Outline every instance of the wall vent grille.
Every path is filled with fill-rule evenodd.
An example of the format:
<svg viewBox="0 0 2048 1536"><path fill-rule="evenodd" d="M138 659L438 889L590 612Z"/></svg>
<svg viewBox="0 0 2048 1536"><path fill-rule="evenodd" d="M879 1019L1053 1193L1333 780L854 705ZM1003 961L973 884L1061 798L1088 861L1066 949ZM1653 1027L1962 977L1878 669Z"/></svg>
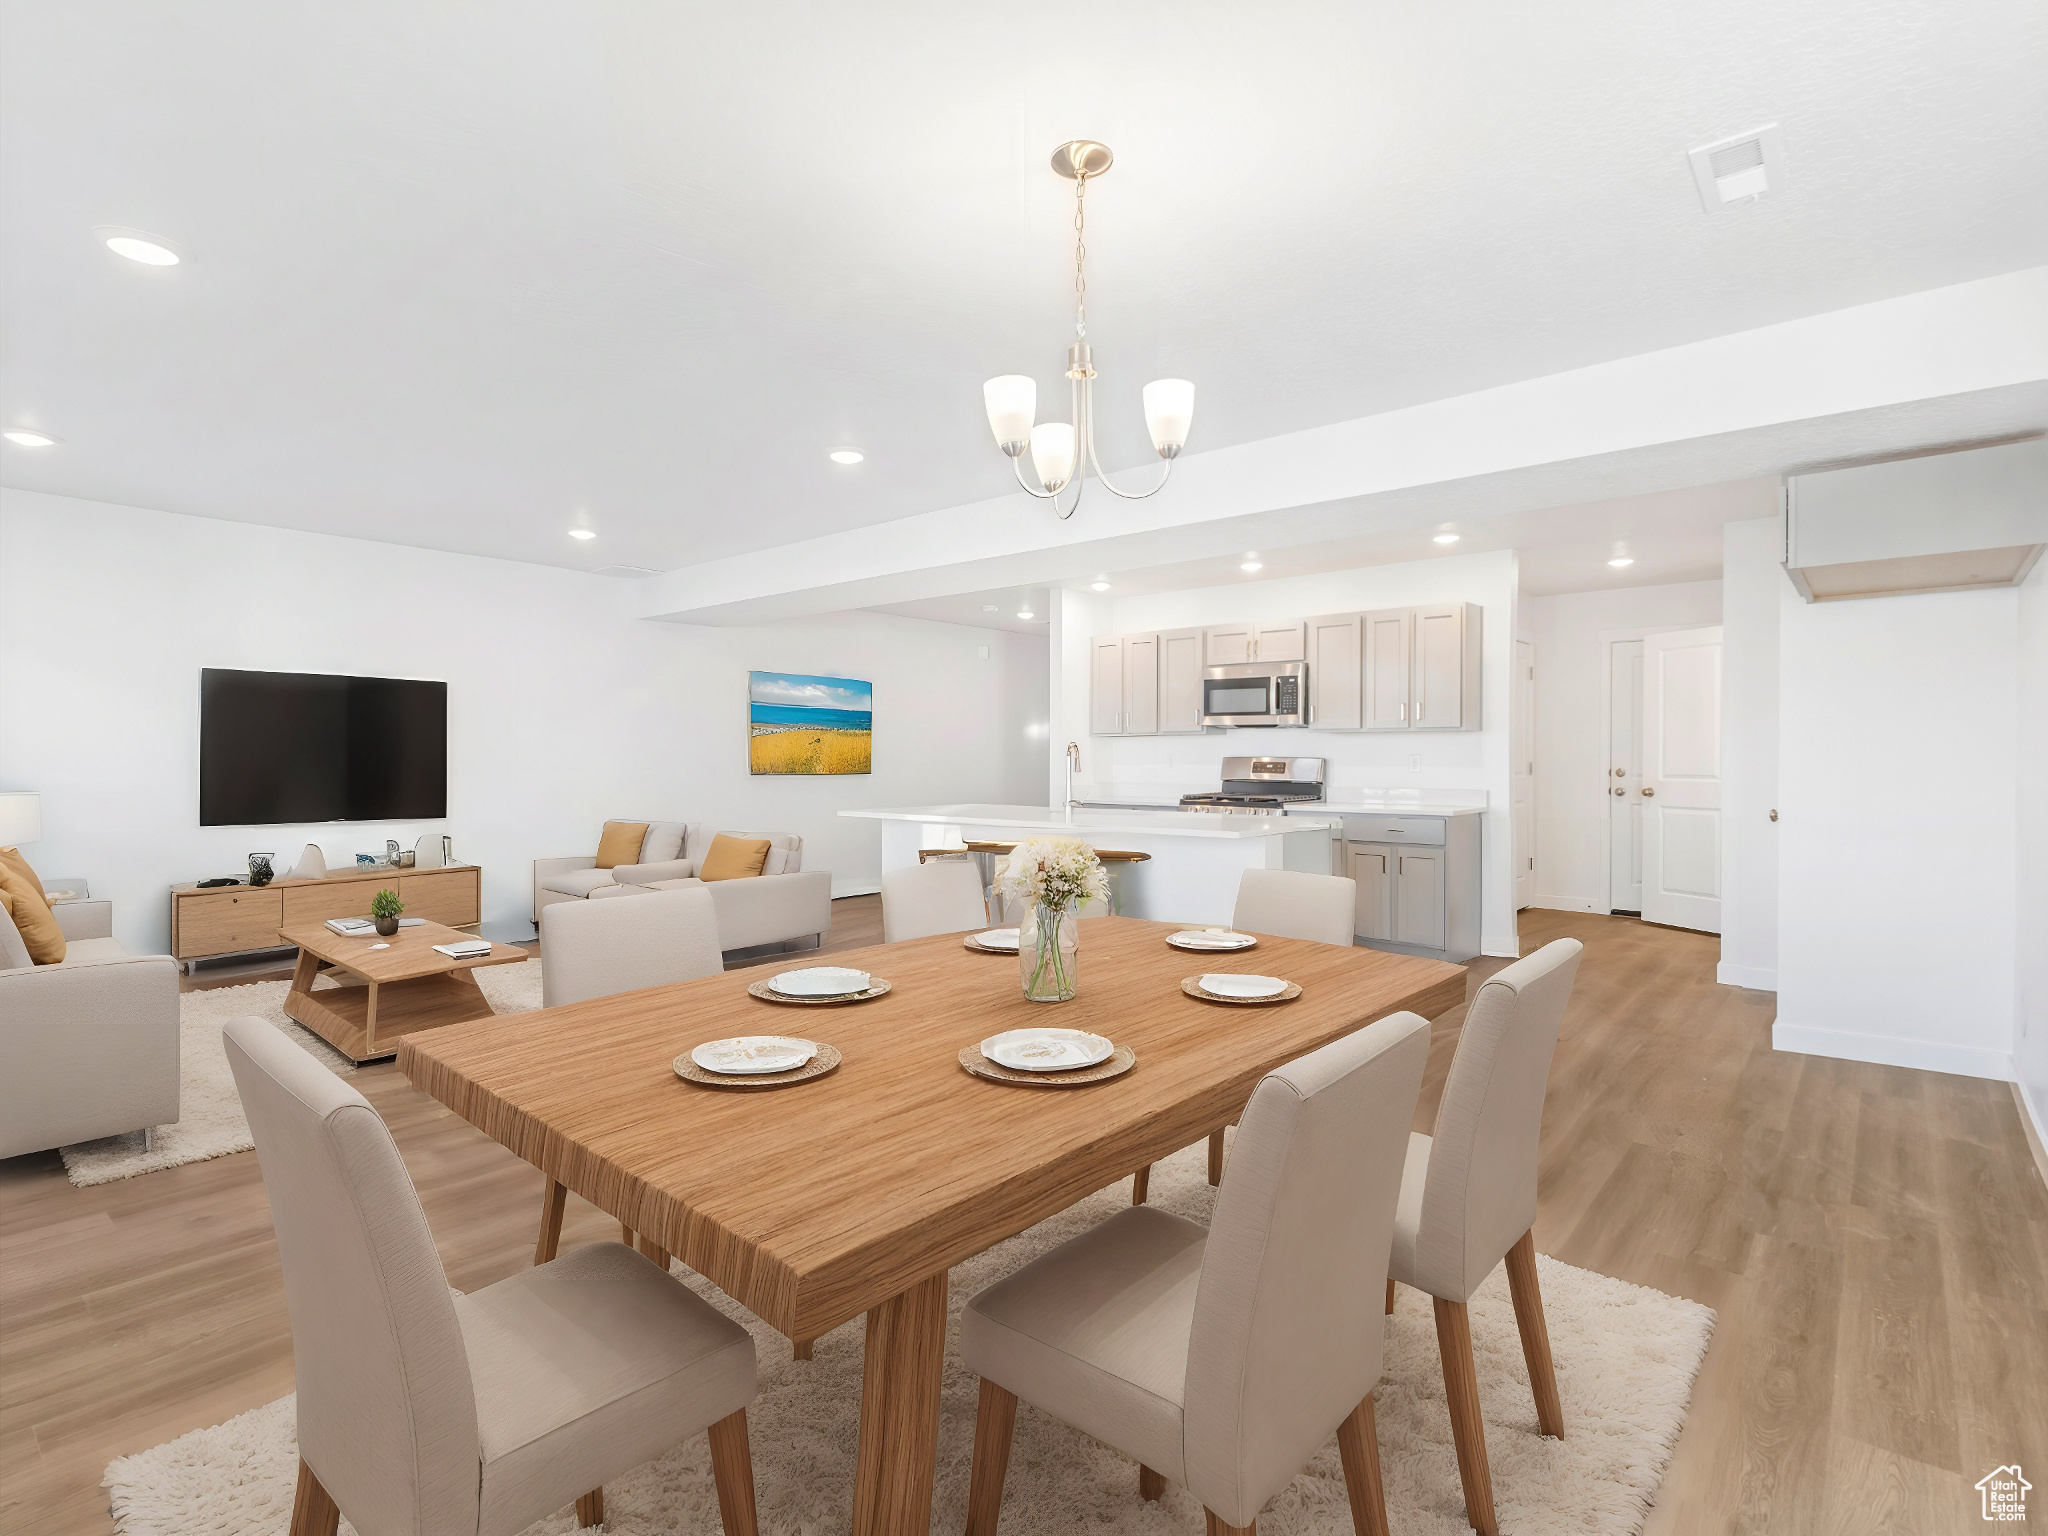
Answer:
<svg viewBox="0 0 2048 1536"><path fill-rule="evenodd" d="M1775 123L1691 149L1689 158L1703 205L1708 212L1720 211L1732 205L1751 201L1784 185L1784 171L1779 125Z"/></svg>

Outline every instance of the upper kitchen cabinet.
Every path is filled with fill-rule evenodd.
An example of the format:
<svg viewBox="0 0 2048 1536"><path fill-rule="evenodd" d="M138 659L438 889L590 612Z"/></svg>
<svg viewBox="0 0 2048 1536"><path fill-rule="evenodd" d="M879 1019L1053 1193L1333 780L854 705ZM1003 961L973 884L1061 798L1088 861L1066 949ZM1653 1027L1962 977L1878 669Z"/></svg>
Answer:
<svg viewBox="0 0 2048 1536"><path fill-rule="evenodd" d="M1158 636L1158 701L1156 730L1161 734L1198 734L1202 732L1203 632L1197 629L1160 632Z"/></svg>
<svg viewBox="0 0 2048 1536"><path fill-rule="evenodd" d="M1363 616L1348 614L1308 620L1305 630L1310 697L1309 724L1319 729L1356 730L1363 725Z"/></svg>
<svg viewBox="0 0 2048 1536"><path fill-rule="evenodd" d="M1413 610L1398 609L1368 612L1362 616L1364 673L1363 728L1370 730L1404 730L1409 728Z"/></svg>
<svg viewBox="0 0 2048 1536"><path fill-rule="evenodd" d="M1413 609L1411 704L1412 728L1423 730L1459 730L1480 728L1480 670L1482 655L1481 632L1483 610L1478 604L1462 603Z"/></svg>
<svg viewBox="0 0 2048 1536"><path fill-rule="evenodd" d="M1204 652L1208 666L1261 662L1302 661L1306 659L1304 624L1300 621L1282 621L1252 624L1212 625L1204 631Z"/></svg>
<svg viewBox="0 0 2048 1536"><path fill-rule="evenodd" d="M1090 733L1098 735L1200 734L1203 634L1198 629L1095 638L1091 643Z"/></svg>

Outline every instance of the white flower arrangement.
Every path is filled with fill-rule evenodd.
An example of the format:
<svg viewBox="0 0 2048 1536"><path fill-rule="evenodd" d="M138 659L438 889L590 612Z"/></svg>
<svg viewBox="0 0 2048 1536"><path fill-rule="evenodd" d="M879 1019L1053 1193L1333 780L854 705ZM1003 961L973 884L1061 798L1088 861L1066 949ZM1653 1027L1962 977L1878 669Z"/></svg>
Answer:
<svg viewBox="0 0 2048 1536"><path fill-rule="evenodd" d="M998 884L1004 896L1016 898L1031 906L1066 911L1089 901L1107 899L1108 887L1105 870L1091 847L1077 839L1042 836L1019 843L998 874Z"/></svg>

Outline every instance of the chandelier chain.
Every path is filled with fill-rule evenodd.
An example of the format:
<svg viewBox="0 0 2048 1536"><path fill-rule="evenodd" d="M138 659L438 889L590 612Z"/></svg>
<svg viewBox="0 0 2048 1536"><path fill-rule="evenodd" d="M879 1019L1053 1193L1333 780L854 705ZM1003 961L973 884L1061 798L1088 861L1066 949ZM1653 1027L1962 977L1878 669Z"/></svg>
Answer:
<svg viewBox="0 0 2048 1536"><path fill-rule="evenodd" d="M1086 287L1085 274L1085 190L1087 178L1085 174L1076 177L1076 207L1074 226L1076 235L1074 288L1076 293L1076 335L1081 338L1086 337L1085 302Z"/></svg>

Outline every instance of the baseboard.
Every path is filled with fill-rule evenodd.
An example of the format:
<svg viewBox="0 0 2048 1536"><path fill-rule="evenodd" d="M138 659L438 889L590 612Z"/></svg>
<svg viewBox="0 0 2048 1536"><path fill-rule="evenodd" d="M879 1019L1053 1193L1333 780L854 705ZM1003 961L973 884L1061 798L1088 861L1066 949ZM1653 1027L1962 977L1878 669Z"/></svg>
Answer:
<svg viewBox="0 0 2048 1536"><path fill-rule="evenodd" d="M2015 1073L2010 1053L1935 1042L1803 1026L1779 1021L1772 1026L1773 1049L2001 1081L2014 1081Z"/></svg>
<svg viewBox="0 0 2048 1536"><path fill-rule="evenodd" d="M1723 962L1717 964L1716 979L1719 984L1775 992L1777 988L1777 974L1775 968L1767 968L1737 965Z"/></svg>
<svg viewBox="0 0 2048 1536"><path fill-rule="evenodd" d="M2044 1185L2048 1185L2048 1126L2044 1124L2023 1084L2015 1077L2012 1088L2018 1107L2023 1129L2033 1156L2037 1172L2043 1180Z"/></svg>
<svg viewBox="0 0 2048 1536"><path fill-rule="evenodd" d="M878 894L881 888L879 883L854 881L844 882L834 881L830 897L835 900L848 897Z"/></svg>
<svg viewBox="0 0 2048 1536"><path fill-rule="evenodd" d="M1594 900L1553 895L1538 894L1531 898L1529 905L1535 908L1580 913L1602 913L1606 909Z"/></svg>

